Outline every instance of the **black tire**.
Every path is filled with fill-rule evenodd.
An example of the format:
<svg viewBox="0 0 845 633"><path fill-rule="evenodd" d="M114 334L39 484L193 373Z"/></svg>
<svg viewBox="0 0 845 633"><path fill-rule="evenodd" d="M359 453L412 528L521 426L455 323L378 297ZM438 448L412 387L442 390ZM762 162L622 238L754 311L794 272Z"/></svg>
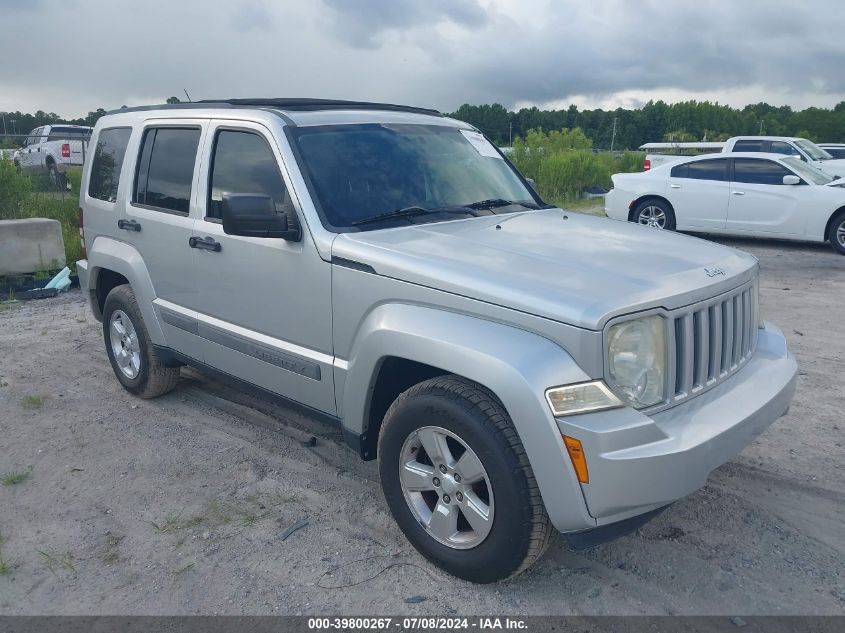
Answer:
<svg viewBox="0 0 845 633"><path fill-rule="evenodd" d="M104 303L103 318L103 333L108 357L117 378L124 388L131 393L145 399L153 398L166 394L177 385L180 374L179 368L165 366L157 354L151 342L135 296L130 286L125 284L117 286L110 291ZM134 377L126 375L115 358L110 331L113 316L116 311L120 311L129 318L137 339L137 347L139 359L139 366Z"/></svg>
<svg viewBox="0 0 845 633"><path fill-rule="evenodd" d="M519 574L539 559L547 547L552 533L552 527L526 454L508 414L493 393L472 381L453 375L445 375L417 384L400 395L389 408L380 431L378 446L380 479L385 497L395 520L412 545L425 557L450 574L476 583L491 583ZM468 549L455 549L435 539L412 511L404 495L399 476L402 448L406 440L420 428L430 425L433 419L436 426L455 434L477 455L488 477L495 508L489 532L480 543Z"/></svg>
<svg viewBox="0 0 845 633"><path fill-rule="evenodd" d="M55 163L51 161L48 164L48 175L51 185L58 190L64 190L66 187L66 178L64 174L59 171Z"/></svg>
<svg viewBox="0 0 845 633"><path fill-rule="evenodd" d="M845 211L841 211L833 217L830 227L829 240L834 250L840 254L845 256Z"/></svg>
<svg viewBox="0 0 845 633"><path fill-rule="evenodd" d="M666 201L654 198L650 198L639 203L632 214L631 221L638 224L667 230L674 231L676 227L676 220L674 212L671 206ZM662 213L662 224L656 223L649 224L648 220L655 217L655 209ZM650 213L653 214L648 218L645 216ZM659 221L659 215L656 219Z"/></svg>

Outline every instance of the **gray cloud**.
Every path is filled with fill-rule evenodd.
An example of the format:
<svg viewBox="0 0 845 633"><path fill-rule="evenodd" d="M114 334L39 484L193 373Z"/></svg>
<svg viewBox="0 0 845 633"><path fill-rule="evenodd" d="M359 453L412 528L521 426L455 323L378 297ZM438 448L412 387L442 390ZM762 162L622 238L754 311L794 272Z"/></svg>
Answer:
<svg viewBox="0 0 845 633"><path fill-rule="evenodd" d="M333 11L333 28L342 40L355 47L374 48L379 46L379 37L386 31L399 31L417 29L441 23L450 23L471 29L484 25L488 20L488 15L476 0L372 0L368 2L358 2L354 0L323 0L324 4Z"/></svg>
<svg viewBox="0 0 845 633"><path fill-rule="evenodd" d="M413 0L290 2L211 0L87 0L83 2L0 2L5 32L0 41L0 58L10 60L0 68L0 110L52 110L71 117L97 108L158 101L187 89L195 99L234 96L311 96L402 102L451 110L464 102L564 103L573 98L611 104L674 94L689 98L829 106L845 98L845 55L837 15L841 0L816 0L799 3L783 0L710 0L704 4L648 0L607 0L589 3L552 0ZM37 27L39 47L33 49L31 35Z"/></svg>

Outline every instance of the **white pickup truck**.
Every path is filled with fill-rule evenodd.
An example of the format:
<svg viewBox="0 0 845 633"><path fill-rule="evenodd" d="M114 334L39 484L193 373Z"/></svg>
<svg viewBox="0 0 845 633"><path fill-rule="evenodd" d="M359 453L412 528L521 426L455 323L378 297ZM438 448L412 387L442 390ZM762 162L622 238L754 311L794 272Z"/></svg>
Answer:
<svg viewBox="0 0 845 633"><path fill-rule="evenodd" d="M644 172L663 164L687 157L691 154L741 152L770 153L793 156L818 168L832 176L845 177L845 159L835 159L826 151L807 139L792 137L764 136L735 136L724 142L649 143L642 145L639 149L648 152L644 166Z"/></svg>
<svg viewBox="0 0 845 633"><path fill-rule="evenodd" d="M60 124L62 125L47 125L34 129L27 137L21 149L16 152L13 159L15 164L22 171L47 173L52 183L58 188L63 189L67 186L66 177L67 168L73 166L82 166L87 152L88 141L92 131L92 127Z"/></svg>

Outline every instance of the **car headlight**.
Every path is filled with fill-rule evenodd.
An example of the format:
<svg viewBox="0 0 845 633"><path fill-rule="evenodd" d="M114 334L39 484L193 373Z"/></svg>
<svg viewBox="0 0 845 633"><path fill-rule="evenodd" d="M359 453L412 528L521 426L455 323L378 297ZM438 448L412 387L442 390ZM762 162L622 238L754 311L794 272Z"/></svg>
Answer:
<svg viewBox="0 0 845 633"><path fill-rule="evenodd" d="M666 351L664 319L658 315L626 321L612 326L608 332L608 383L615 393L627 404L635 408L643 408L655 405L663 401L665 397L666 369Z"/></svg>

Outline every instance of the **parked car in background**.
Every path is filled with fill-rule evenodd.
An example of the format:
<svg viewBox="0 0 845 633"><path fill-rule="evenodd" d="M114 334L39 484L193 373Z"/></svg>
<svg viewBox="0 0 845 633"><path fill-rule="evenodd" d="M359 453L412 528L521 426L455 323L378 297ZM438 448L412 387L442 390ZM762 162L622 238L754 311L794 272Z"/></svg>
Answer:
<svg viewBox="0 0 845 633"><path fill-rule="evenodd" d="M58 124L42 126L30 132L21 148L14 153L14 161L21 171L32 173L46 173L56 187L62 189L66 187L66 172L70 166L82 166L86 155L88 142L93 128L82 126Z"/></svg>
<svg viewBox="0 0 845 633"><path fill-rule="evenodd" d="M845 143L819 143L818 146L829 154L835 159L845 159Z"/></svg>
<svg viewBox="0 0 845 633"><path fill-rule="evenodd" d="M612 175L613 188L606 197L606 212L608 217L662 229L681 230L823 242L828 240L837 252L845 255L845 181L834 178L797 157L777 154L730 153L707 155L676 161L645 172Z"/></svg>
<svg viewBox="0 0 845 633"><path fill-rule="evenodd" d="M129 393L150 399L176 388L182 363L225 374L242 387L294 401L337 427L360 458L377 460L386 504L409 541L436 565L464 579L489 583L524 571L542 555L554 526L579 548L631 532L669 504L701 487L713 469L729 460L789 408L797 368L782 332L759 318L757 261L748 254L700 240L572 213L545 204L524 178L476 128L433 111L383 104L287 99L236 100L124 109L98 119L93 138L94 151L84 167L79 209L87 258L76 263L80 283L103 330L106 353L118 380Z"/></svg>
<svg viewBox="0 0 845 633"><path fill-rule="evenodd" d="M690 154L719 151L726 153L740 152L771 153L795 157L822 170L832 176L845 177L845 160L835 158L826 151L807 139L792 137L762 136L735 136L722 143L714 142L665 143L647 143L639 148L648 152L644 166L644 171L669 162L675 162L683 158L683 154Z"/></svg>

